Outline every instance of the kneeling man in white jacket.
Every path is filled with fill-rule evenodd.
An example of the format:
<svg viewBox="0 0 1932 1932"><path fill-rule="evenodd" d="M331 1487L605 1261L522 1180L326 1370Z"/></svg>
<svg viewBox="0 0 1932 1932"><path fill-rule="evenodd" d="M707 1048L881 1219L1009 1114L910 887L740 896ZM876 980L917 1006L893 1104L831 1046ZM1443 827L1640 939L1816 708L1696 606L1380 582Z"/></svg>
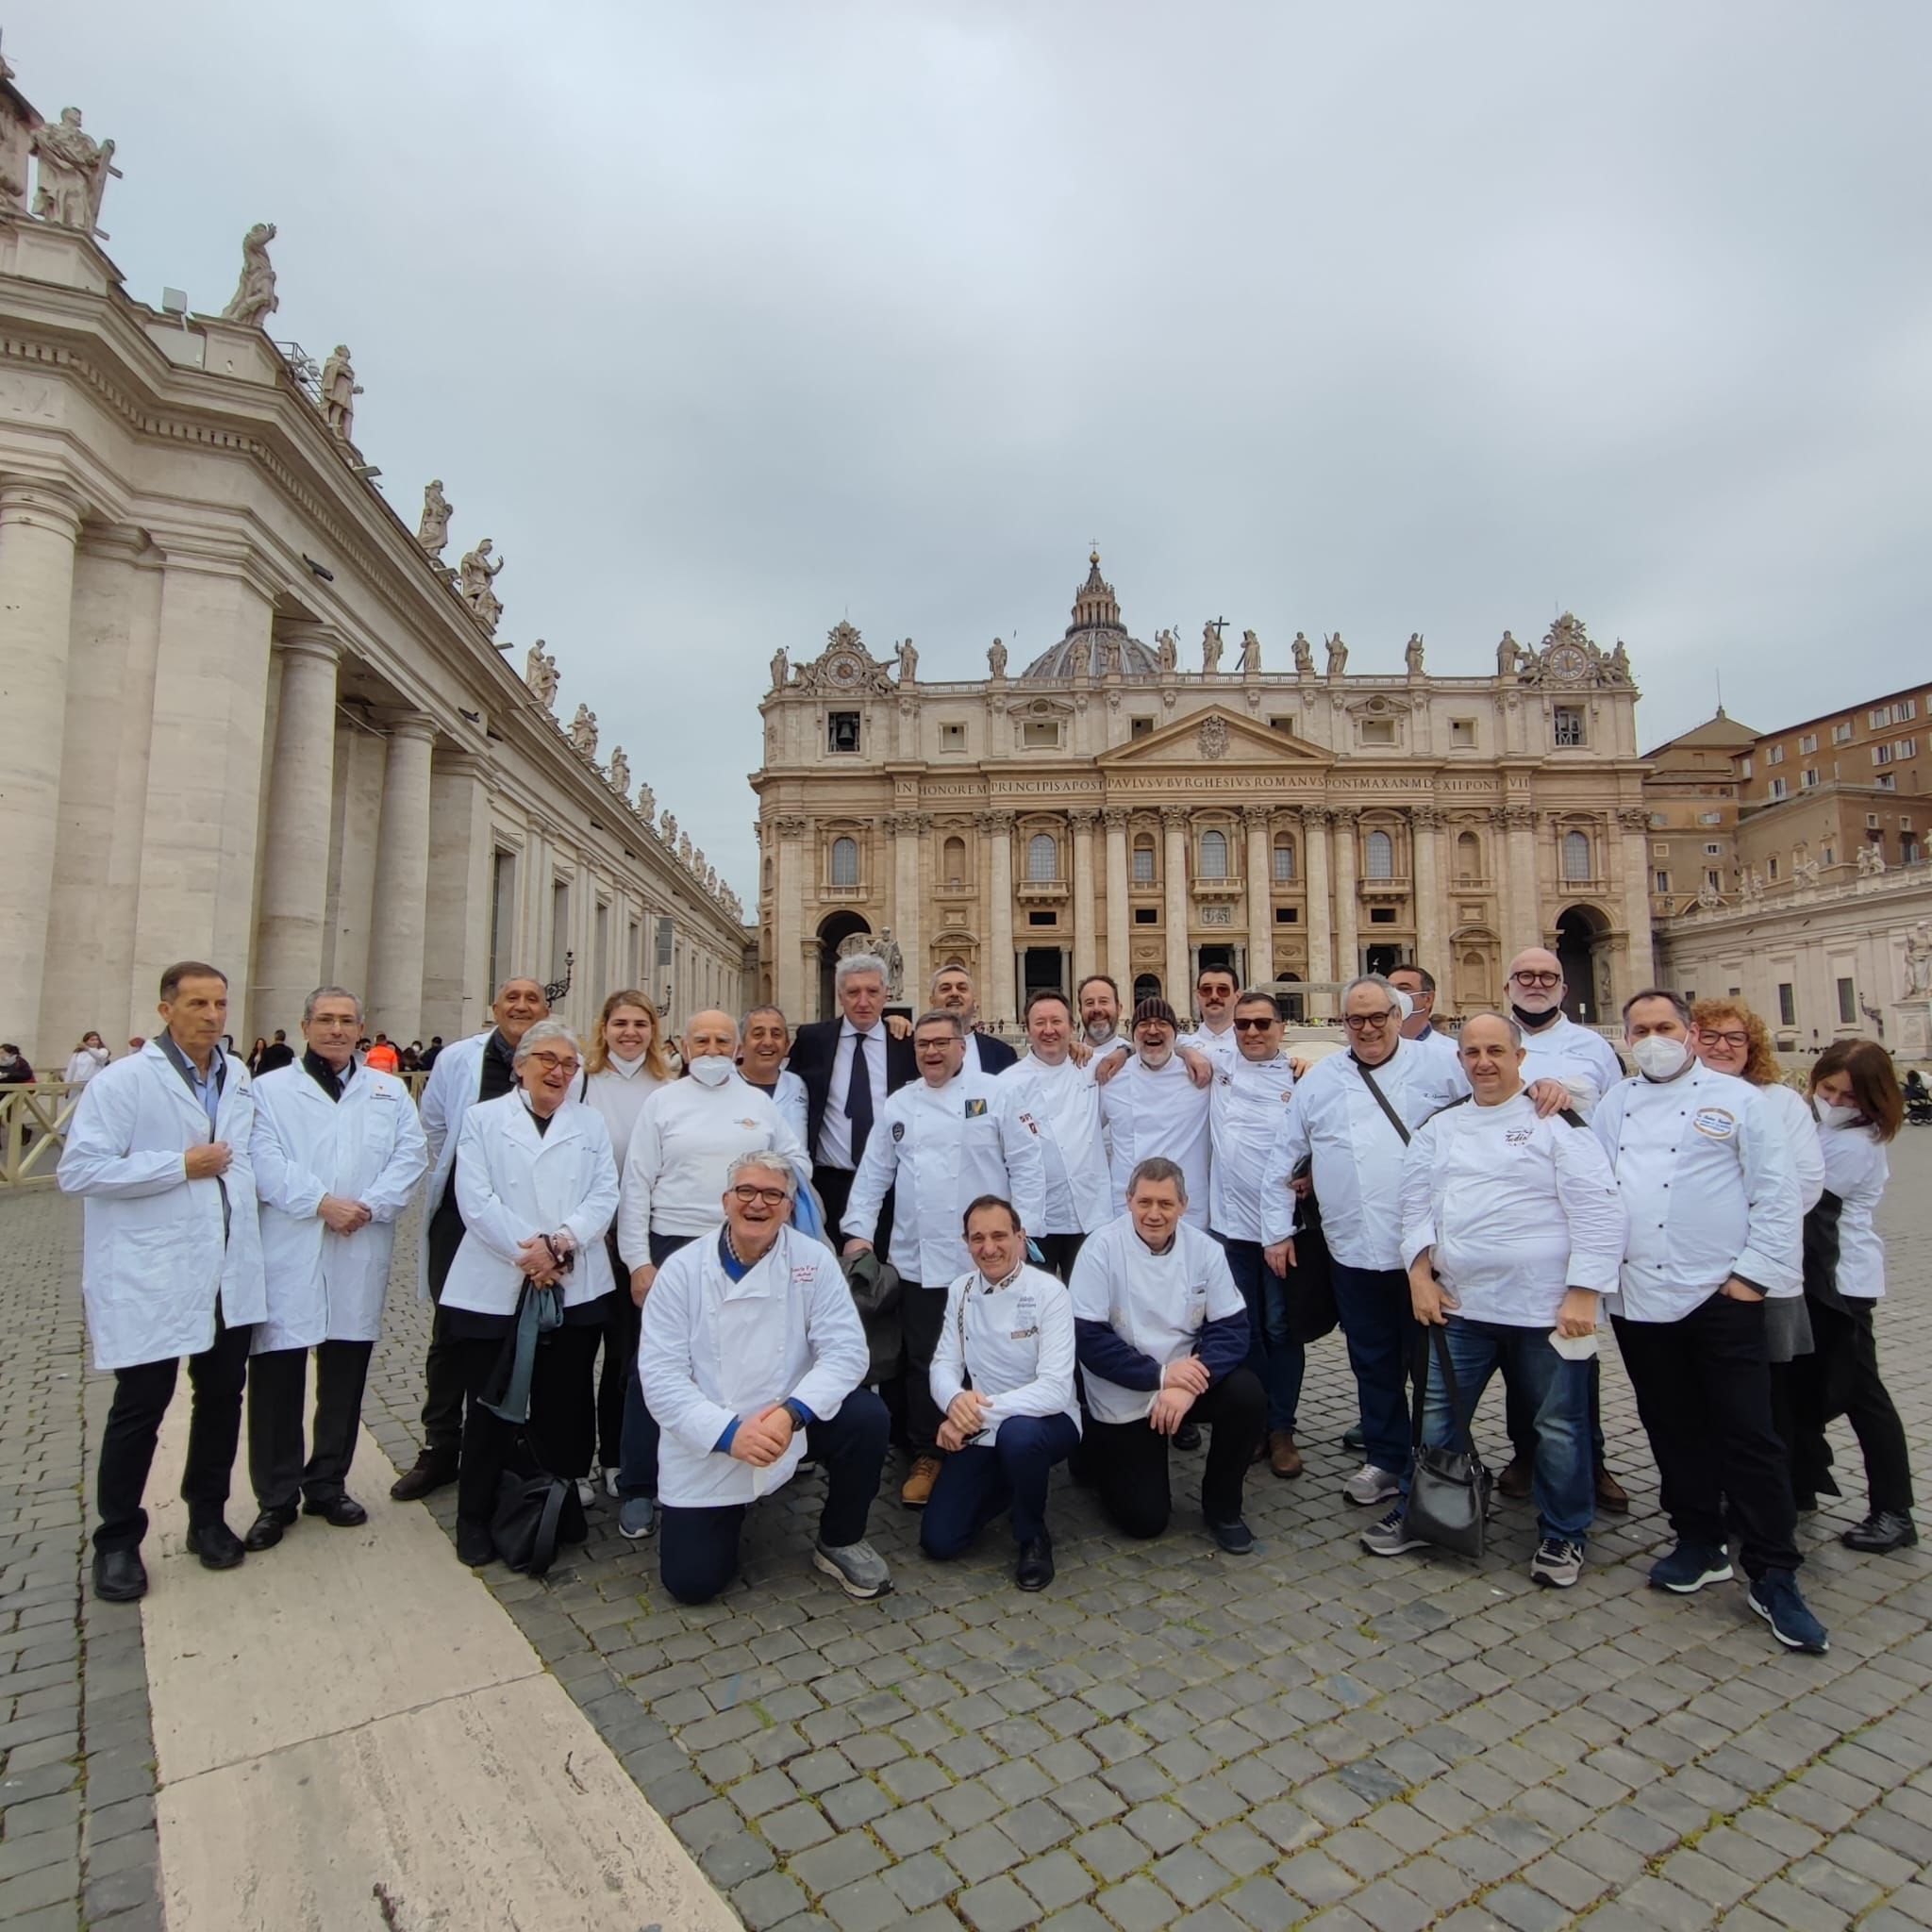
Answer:
<svg viewBox="0 0 1932 1932"><path fill-rule="evenodd" d="M643 1307L639 1366L643 1396L660 1429L658 1473L661 1579L670 1595L688 1605L710 1601L731 1582L739 1568L741 1532L748 1504L779 1489L794 1473L808 1447L825 1474L827 1491L812 1561L854 1598L874 1599L891 1588L889 1569L864 1538L887 1445L888 1415L880 1398L859 1385L870 1365L864 1332L838 1260L823 1242L788 1226L797 1178L783 1156L768 1151L739 1155L728 1167L722 1200L724 1226L675 1251L659 1267Z"/></svg>

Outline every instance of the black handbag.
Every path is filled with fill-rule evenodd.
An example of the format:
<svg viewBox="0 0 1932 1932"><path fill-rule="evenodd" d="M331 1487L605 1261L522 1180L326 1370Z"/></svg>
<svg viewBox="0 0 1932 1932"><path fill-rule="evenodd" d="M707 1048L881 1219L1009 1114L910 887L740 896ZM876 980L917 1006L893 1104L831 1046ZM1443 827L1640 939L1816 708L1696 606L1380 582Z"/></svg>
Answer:
<svg viewBox="0 0 1932 1932"><path fill-rule="evenodd" d="M1289 1332L1293 1341L1305 1346L1321 1340L1339 1326L1339 1312L1334 1294L1329 1254L1324 1232L1319 1200L1312 1189L1299 1201L1296 1212L1297 1230L1293 1238L1295 1257L1284 1276Z"/></svg>
<svg viewBox="0 0 1932 1932"><path fill-rule="evenodd" d="M506 1471L499 1478L498 1495L490 1528L496 1553L510 1570L541 1578L549 1571L560 1543L586 1541L588 1530L575 1483L567 1478L541 1474L527 1475Z"/></svg>
<svg viewBox="0 0 1932 1932"><path fill-rule="evenodd" d="M1477 1452L1465 1417L1448 1349L1445 1328L1438 1324L1426 1325L1448 1393L1453 1428L1448 1442L1426 1449L1422 1442L1428 1377L1426 1349L1416 1380L1413 1401L1413 1469L1405 1520L1407 1532L1436 1546L1478 1559L1484 1554L1487 1520L1492 1478Z"/></svg>

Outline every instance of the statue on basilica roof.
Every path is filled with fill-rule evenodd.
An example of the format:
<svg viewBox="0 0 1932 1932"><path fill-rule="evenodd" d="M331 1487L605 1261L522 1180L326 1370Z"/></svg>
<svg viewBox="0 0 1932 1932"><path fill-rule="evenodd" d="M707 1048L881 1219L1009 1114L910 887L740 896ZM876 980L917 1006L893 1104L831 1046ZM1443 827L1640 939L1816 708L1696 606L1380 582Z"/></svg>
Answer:
<svg viewBox="0 0 1932 1932"><path fill-rule="evenodd" d="M97 142L84 131L80 108L64 107L57 122L43 125L32 135L31 149L40 163L34 214L42 221L77 229L90 236L95 235L107 177L122 174L112 163L115 142Z"/></svg>
<svg viewBox="0 0 1932 1932"><path fill-rule="evenodd" d="M275 239L277 231L273 223L257 223L247 231L242 243L242 266L235 293L222 312L222 319L244 326L261 326L279 307L276 291L276 275L268 255L268 244Z"/></svg>

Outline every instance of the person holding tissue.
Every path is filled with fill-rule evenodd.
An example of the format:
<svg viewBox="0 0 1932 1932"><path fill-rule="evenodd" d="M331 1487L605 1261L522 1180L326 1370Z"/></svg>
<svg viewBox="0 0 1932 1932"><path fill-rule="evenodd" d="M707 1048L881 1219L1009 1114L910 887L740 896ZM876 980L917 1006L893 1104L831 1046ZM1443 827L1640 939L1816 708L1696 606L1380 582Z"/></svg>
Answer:
<svg viewBox="0 0 1932 1932"><path fill-rule="evenodd" d="M1524 1045L1518 1022L1492 1012L1473 1016L1461 1028L1457 1050L1472 1096L1440 1110L1415 1133L1405 1157L1401 1188L1402 1257L1408 1273L1412 1309L1419 1324L1445 1328L1455 1400L1431 1349L1424 1414L1424 1441L1434 1447L1461 1441L1490 1376L1498 1370L1535 1421L1533 1476L1541 1539L1529 1569L1534 1583L1569 1589L1580 1575L1594 1501L1589 1415L1590 1376L1601 1294L1615 1288L1626 1243L1626 1216L1605 1150L1573 1112L1541 1117L1523 1079ZM1372 1555L1393 1556L1422 1545L1406 1528L1406 1496L1361 1539Z"/></svg>

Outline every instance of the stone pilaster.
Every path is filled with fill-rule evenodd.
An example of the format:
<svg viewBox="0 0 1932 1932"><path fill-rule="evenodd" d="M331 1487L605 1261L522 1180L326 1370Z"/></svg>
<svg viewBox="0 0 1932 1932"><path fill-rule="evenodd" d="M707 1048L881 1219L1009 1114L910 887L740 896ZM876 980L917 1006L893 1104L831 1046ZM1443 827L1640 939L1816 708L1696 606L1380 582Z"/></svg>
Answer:
<svg viewBox="0 0 1932 1932"><path fill-rule="evenodd" d="M808 978L805 947L809 944L816 958L816 940L808 934L804 911L804 842L808 830L808 820L797 814L783 814L765 821L776 843L776 873L773 928L781 938L776 958L776 1001L793 1026L814 1016L807 1008ZM793 943L785 943L785 936L795 936ZM810 989L815 1001L816 986Z"/></svg>
<svg viewBox="0 0 1932 1932"><path fill-rule="evenodd" d="M1165 972L1163 992L1186 1028L1191 1012L1191 989L1190 974L1188 872L1191 813L1186 807L1162 807L1160 815L1164 832L1164 874ZM1124 989L1124 1000L1131 995Z"/></svg>
<svg viewBox="0 0 1932 1932"><path fill-rule="evenodd" d="M1103 809L1106 844L1107 933L1106 972L1119 985L1123 1001L1131 999L1130 941L1128 829L1130 813L1124 807L1109 806Z"/></svg>
<svg viewBox="0 0 1932 1932"><path fill-rule="evenodd" d="M1098 814L1092 807L1072 808L1068 814L1073 833L1072 922L1073 925L1072 974L1074 984L1065 989L1072 998L1080 980L1096 971L1095 893L1094 890L1093 830Z"/></svg>
<svg viewBox="0 0 1932 1932"><path fill-rule="evenodd" d="M1333 809L1334 838L1335 977L1344 986L1360 972L1357 924L1357 826L1360 813L1356 807L1341 807Z"/></svg>
<svg viewBox="0 0 1932 1932"><path fill-rule="evenodd" d="M1014 814L1008 810L981 814L978 823L983 836L989 841L991 865L990 949L987 998L982 1004L981 1016L991 1025L1006 1026L1015 1019L1016 996L1013 934L1013 890L1012 843Z"/></svg>
<svg viewBox="0 0 1932 1932"><path fill-rule="evenodd" d="M919 812L908 810L891 815L887 824L893 840L894 859L891 926L904 961L904 997L918 1006L924 971L922 910L921 854L922 820Z"/></svg>
<svg viewBox="0 0 1932 1932"><path fill-rule="evenodd" d="M1443 921L1444 906L1441 889L1439 861L1441 814L1434 806L1421 806L1410 811L1411 874L1418 962L1438 978L1440 1006L1447 1012L1453 978Z"/></svg>
<svg viewBox="0 0 1932 1932"><path fill-rule="evenodd" d="M1274 978L1271 891L1271 809L1263 806L1247 806L1241 809L1246 837L1246 890L1248 938L1248 981L1252 984L1263 984Z"/></svg>
<svg viewBox="0 0 1932 1932"><path fill-rule="evenodd" d="M1332 938L1329 850L1329 814L1326 807L1309 806L1301 809L1305 911L1307 920L1307 978L1320 983L1336 977ZM1312 996L1307 1017L1330 1017L1334 1011L1334 1001L1326 994Z"/></svg>
<svg viewBox="0 0 1932 1932"><path fill-rule="evenodd" d="M1617 1009L1634 993L1658 982L1650 918L1648 837L1650 817L1645 808L1622 808L1616 814L1621 852L1622 885L1626 940L1621 984L1615 987Z"/></svg>

